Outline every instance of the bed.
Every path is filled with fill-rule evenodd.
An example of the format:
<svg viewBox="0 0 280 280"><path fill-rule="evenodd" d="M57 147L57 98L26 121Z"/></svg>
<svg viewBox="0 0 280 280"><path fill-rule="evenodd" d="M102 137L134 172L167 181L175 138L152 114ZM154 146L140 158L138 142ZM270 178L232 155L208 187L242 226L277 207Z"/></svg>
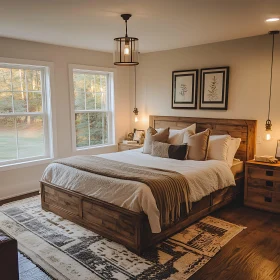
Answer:
<svg viewBox="0 0 280 280"><path fill-rule="evenodd" d="M179 221L169 226L161 227L156 223L156 212L152 209L153 202L143 190L143 196L151 209L145 209L146 215L136 203L132 203L133 199L125 205L121 205L116 199L95 195L94 199L84 182L79 190L71 188L71 183L78 178L70 169L66 169L61 172L54 172L55 168L45 174L52 174L52 178L46 175L41 182L41 190L42 208L55 213L65 218L92 230L99 234L124 245L139 255L150 246L154 245L202 217L227 204L240 195L243 191L244 176L243 169L243 162L253 158L255 149L256 120L235 120L177 117L150 116L150 125L155 128L169 127L174 130L186 127L193 123L197 123L197 133L210 127L213 135L229 134L233 137L241 138L242 142L235 156L241 160L233 165L232 170L234 176L233 183L229 179L221 184L228 186L235 182L236 186L211 188L206 192L199 188L200 183L196 185L195 190L190 196L192 208L189 214L182 215ZM142 154L141 151L134 150L113 154L104 155L100 157L132 163L137 159L140 166L141 159L145 162L150 162L151 167L156 165L164 169L166 161L177 170L178 164L175 159L173 164L169 158L159 162L157 158ZM199 166L203 172L209 171L213 167L220 169L220 173L230 172L229 168L225 169L221 163L201 162ZM183 161L189 171L194 167L192 161ZM187 175L191 178L191 173Z"/></svg>

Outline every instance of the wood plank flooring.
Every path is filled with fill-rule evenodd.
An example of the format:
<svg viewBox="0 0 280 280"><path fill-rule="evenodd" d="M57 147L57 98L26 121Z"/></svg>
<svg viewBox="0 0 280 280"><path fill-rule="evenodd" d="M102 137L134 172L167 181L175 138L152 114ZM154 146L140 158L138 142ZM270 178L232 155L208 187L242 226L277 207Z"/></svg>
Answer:
<svg viewBox="0 0 280 280"><path fill-rule="evenodd" d="M275 214L242 206L230 205L215 212L212 215L230 222L246 226L247 228L230 241L212 260L190 278L190 280L208 280L212 279L219 280L280 280L280 214Z"/></svg>

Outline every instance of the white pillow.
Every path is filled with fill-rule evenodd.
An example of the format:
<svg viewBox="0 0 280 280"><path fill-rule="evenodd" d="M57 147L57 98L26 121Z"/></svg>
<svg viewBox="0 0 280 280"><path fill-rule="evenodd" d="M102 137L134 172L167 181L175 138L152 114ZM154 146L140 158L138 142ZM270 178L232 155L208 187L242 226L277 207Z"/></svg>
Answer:
<svg viewBox="0 0 280 280"><path fill-rule="evenodd" d="M229 135L212 135L214 136L210 136L209 143L208 159L218 160L226 162L229 166L230 167L232 167L234 157L239 147L241 142L241 138L233 138Z"/></svg>
<svg viewBox="0 0 280 280"><path fill-rule="evenodd" d="M232 166L235 155L239 147L241 142L241 138L231 138L229 145L228 153L227 158L227 162L230 167Z"/></svg>
<svg viewBox="0 0 280 280"><path fill-rule="evenodd" d="M231 137L230 135L214 135L209 137L209 142L208 159L217 160L228 162L227 160L229 147L230 147Z"/></svg>
<svg viewBox="0 0 280 280"><path fill-rule="evenodd" d="M168 143L174 145L180 145L188 143L189 135L190 134L185 132L190 131L191 133L191 135L196 133L196 125L195 123L190 126L186 128L180 130L170 129L169 140L168 138ZM159 132L163 131L163 128L158 128L160 129L155 129Z"/></svg>

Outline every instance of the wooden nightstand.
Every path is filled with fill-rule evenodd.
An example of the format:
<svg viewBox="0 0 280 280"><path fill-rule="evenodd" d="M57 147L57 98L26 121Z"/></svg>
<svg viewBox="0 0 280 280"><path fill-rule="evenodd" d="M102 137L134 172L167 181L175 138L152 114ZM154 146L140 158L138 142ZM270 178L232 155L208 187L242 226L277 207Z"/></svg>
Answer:
<svg viewBox="0 0 280 280"><path fill-rule="evenodd" d="M258 162L252 160L246 162L245 173L245 182L244 203L245 205L260 209L266 210L272 212L280 213L280 164L270 164Z"/></svg>
<svg viewBox="0 0 280 280"><path fill-rule="evenodd" d="M143 145L137 144L129 144L119 143L118 146L118 151L123 151L135 149L139 149L139 148L143 147Z"/></svg>

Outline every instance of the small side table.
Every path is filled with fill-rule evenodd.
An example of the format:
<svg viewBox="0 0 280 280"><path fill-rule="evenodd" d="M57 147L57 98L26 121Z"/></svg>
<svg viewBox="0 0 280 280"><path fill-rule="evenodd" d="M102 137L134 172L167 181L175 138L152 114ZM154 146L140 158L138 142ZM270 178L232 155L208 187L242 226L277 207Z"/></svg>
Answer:
<svg viewBox="0 0 280 280"><path fill-rule="evenodd" d="M246 162L245 169L245 185L244 200L244 204L248 206L264 210L276 213L280 213L280 164L273 164L258 162L252 160Z"/></svg>

